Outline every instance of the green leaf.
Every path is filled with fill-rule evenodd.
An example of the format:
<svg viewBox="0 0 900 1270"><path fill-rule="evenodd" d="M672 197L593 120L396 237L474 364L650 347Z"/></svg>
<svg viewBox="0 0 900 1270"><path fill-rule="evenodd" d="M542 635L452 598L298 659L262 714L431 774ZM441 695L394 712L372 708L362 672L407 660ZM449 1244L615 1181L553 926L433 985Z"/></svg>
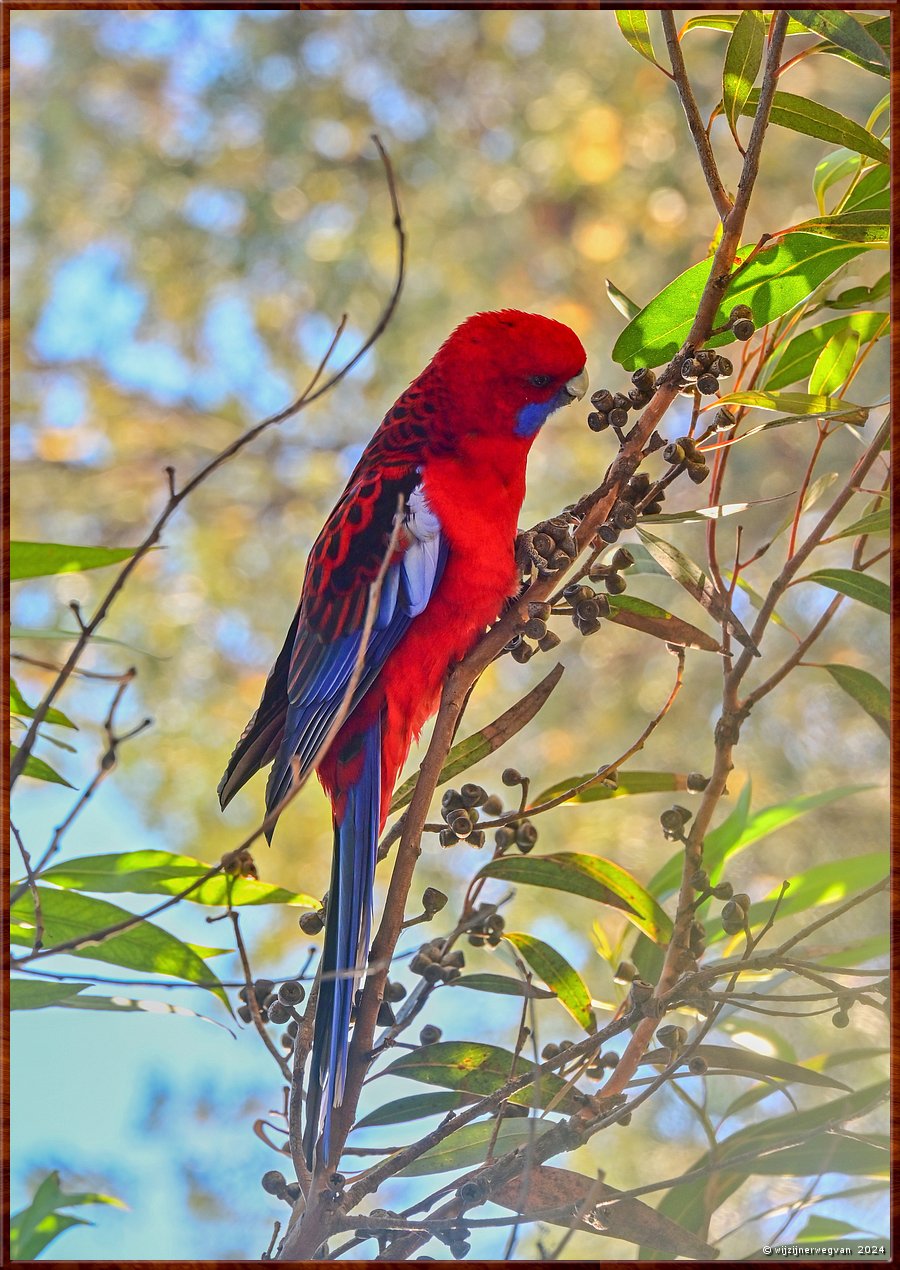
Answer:
<svg viewBox="0 0 900 1270"><path fill-rule="evenodd" d="M847 330L856 331L862 343L887 333L889 322L888 315L878 311L862 311L843 317L838 317L806 330L793 338L784 348L765 384L766 390L771 392L808 378L822 349L835 334Z"/></svg>
<svg viewBox="0 0 900 1270"><path fill-rule="evenodd" d="M607 294L612 304L627 320L631 320L640 310L640 306L623 293L608 277L606 283Z"/></svg>
<svg viewBox="0 0 900 1270"><path fill-rule="evenodd" d="M663 641L683 647L690 647L719 654L724 652L722 645L715 639L695 626L654 604L639 597L621 595L609 598L609 621L643 632Z"/></svg>
<svg viewBox="0 0 900 1270"><path fill-rule="evenodd" d="M843 203L842 212L869 210L877 210L888 211L890 203L890 169L879 163L865 173L861 177L852 187Z"/></svg>
<svg viewBox="0 0 900 1270"><path fill-rule="evenodd" d="M838 309L856 309L866 304L873 304L879 300L886 298L890 292L890 272L886 271L877 282L870 287L860 285L845 290L836 297L822 302L827 307Z"/></svg>
<svg viewBox="0 0 900 1270"><path fill-rule="evenodd" d="M489 862L480 869L476 877L492 877L513 883L543 887L574 894L608 905L622 911L630 921L657 943L667 943L671 936L672 922L655 900L631 875L609 860L597 856L567 852L540 856L503 857Z"/></svg>
<svg viewBox="0 0 900 1270"><path fill-rule="evenodd" d="M10 581L42 576L81 571L108 566L129 558L134 555L137 548L109 548L22 541L10 541Z"/></svg>
<svg viewBox="0 0 900 1270"><path fill-rule="evenodd" d="M726 325L731 308L738 301L750 305L757 328L781 316L809 297L832 273L867 249L864 244L844 244L810 233L788 233L757 254L728 288L712 322L715 326ZM672 358L684 342L690 330L712 263L707 259L689 268L655 296L621 332L612 351L612 359L630 371L640 366L656 366ZM706 347L717 347L733 342L734 337L730 330L709 339ZM757 249L755 244L740 247L738 255L741 260Z"/></svg>
<svg viewBox="0 0 900 1270"><path fill-rule="evenodd" d="M34 718L34 709L26 703L15 680L10 677L10 713L24 717ZM44 721L49 724L53 724L77 730L76 725L61 711L53 707L49 707Z"/></svg>
<svg viewBox="0 0 900 1270"><path fill-rule="evenodd" d="M749 814L752 785L749 778L742 787L734 807L724 821L716 828L707 833L704 839L704 863L710 873L716 861L720 864L725 852L739 839L747 824ZM679 888L684 855L683 850L678 850L652 878L648 889L655 895L664 897L675 892Z"/></svg>
<svg viewBox="0 0 900 1270"><path fill-rule="evenodd" d="M844 1236L852 1235L860 1229L857 1225L843 1221L823 1216L813 1215L796 1235L795 1239L797 1244L816 1242L828 1242L839 1239Z"/></svg>
<svg viewBox="0 0 900 1270"><path fill-rule="evenodd" d="M862 160L855 151L840 147L824 158L816 165L813 181L813 190L820 213L824 214L826 210L824 196L828 189L841 180L859 171Z"/></svg>
<svg viewBox="0 0 900 1270"><path fill-rule="evenodd" d="M590 803L615 798L648 793L682 791L686 790L686 774L653 771L623 770L617 773L617 785L615 789L598 782L574 795L567 801L573 803ZM571 776L557 782L535 798L532 805L538 806L593 778L597 774L589 772L581 775Z"/></svg>
<svg viewBox="0 0 900 1270"><path fill-rule="evenodd" d="M736 124L746 103L762 62L766 30L766 21L761 11L746 8L740 15L728 43L723 66L723 109L730 128L740 148L736 130Z"/></svg>
<svg viewBox="0 0 900 1270"><path fill-rule="evenodd" d="M845 664L831 663L822 666L842 689L857 702L875 722L888 738L890 738L890 694L888 688L873 675L865 670Z"/></svg>
<svg viewBox="0 0 900 1270"><path fill-rule="evenodd" d="M581 1027L591 1035L596 1029L596 1021L591 1005L591 996L581 976L556 949L527 933L505 931L504 936L521 954L526 963L555 994L559 1001Z"/></svg>
<svg viewBox="0 0 900 1270"><path fill-rule="evenodd" d="M480 731L453 746L438 778L438 786L444 783L492 753L523 728L539 712L562 677L563 667L558 663L551 672L527 694L495 720ZM391 815L405 806L411 801L418 778L418 771L395 791L389 809Z"/></svg>
<svg viewBox="0 0 900 1270"><path fill-rule="evenodd" d="M739 15L735 13L719 14L705 13L687 20L681 31L682 37L692 30L699 29L709 29L727 32L733 31L735 26L739 19ZM807 29L793 20L788 20L786 35L807 35Z"/></svg>
<svg viewBox="0 0 900 1270"><path fill-rule="evenodd" d="M103 1204L126 1208L122 1201L112 1196L100 1193L65 1194L59 1186L59 1174L55 1169L43 1179L28 1206L12 1216L10 1227L10 1252L13 1260L34 1260L50 1241L65 1230L76 1224L93 1225L83 1219L60 1214L60 1209L91 1204Z"/></svg>
<svg viewBox="0 0 900 1270"><path fill-rule="evenodd" d="M653 49L646 12L642 9L616 9L614 12L617 23L622 34L630 46L643 57L654 65L659 66Z"/></svg>
<svg viewBox="0 0 900 1270"><path fill-rule="evenodd" d="M58 628L33 628L11 627L10 632L10 638L14 640L64 641L65 642L78 640L80 632ZM169 659L157 655L147 650L121 640L94 634L91 638L91 643L120 647L139 653L156 661L164 661Z"/></svg>
<svg viewBox="0 0 900 1270"><path fill-rule="evenodd" d="M552 1122L516 1118L503 1121L498 1128L495 1119L464 1125L397 1173L397 1177L415 1177L473 1167L484 1161L493 1142L493 1155L497 1157L537 1140L552 1127Z"/></svg>
<svg viewBox="0 0 900 1270"><path fill-rule="evenodd" d="M383 1070L387 1073L481 1097L491 1094L511 1079L537 1070L533 1063L506 1050L489 1044L465 1041L439 1042L402 1054ZM566 1089L566 1083L556 1074L543 1073L538 1076L540 1097L536 1105L534 1088L527 1086L511 1096L510 1101L526 1106L539 1105L545 1107ZM559 1111L572 1111L583 1102L583 1096L576 1090L569 1090L557 1105Z"/></svg>
<svg viewBox="0 0 900 1270"><path fill-rule="evenodd" d="M887 506L869 513L836 534L836 538L878 535L882 536L890 533L890 510Z"/></svg>
<svg viewBox="0 0 900 1270"><path fill-rule="evenodd" d="M149 921L141 920L135 925L96 944L85 946L67 954L124 966L130 969L165 974L193 982L213 984L211 990L228 1006L227 998L215 974L204 961L183 942ZM43 945L48 949L58 944L102 930L135 915L115 905L74 892L39 885L38 890L44 926ZM30 890L14 903L11 910L11 938L14 943L31 945L34 937L34 908Z"/></svg>
<svg viewBox="0 0 900 1270"><path fill-rule="evenodd" d="M220 1028L234 1038L235 1034L221 1022L206 1015L179 1004L157 998L133 998L122 995L110 997L93 994L82 994L57 1003L61 1008L108 1012L135 1012L155 1015L168 1014L199 1019Z"/></svg>
<svg viewBox="0 0 900 1270"><path fill-rule="evenodd" d="M653 516L655 525L674 523L705 523L738 514L756 507L782 500L791 494L785 494L768 498L729 504L721 504L674 513L661 513ZM614 597L617 603L624 597Z"/></svg>
<svg viewBox="0 0 900 1270"><path fill-rule="evenodd" d="M82 857L58 863L45 870L43 877L63 888L89 892L176 895L208 871L211 866L191 857L152 849L115 854ZM221 874L208 879L184 898L201 905L226 905L230 895L232 905L281 904L318 908L320 901L309 895L289 891L274 885L251 878L237 877L231 878Z"/></svg>
<svg viewBox="0 0 900 1270"><path fill-rule="evenodd" d="M401 1098L380 1106L360 1119L353 1127L357 1129L377 1127L397 1123L406 1123L436 1114L443 1114L471 1103L474 1099L458 1092L435 1092Z"/></svg>
<svg viewBox="0 0 900 1270"><path fill-rule="evenodd" d="M851 14L837 10L804 10L788 10L792 19L841 48L853 53L865 63L873 63L888 70L889 61L884 50L868 31Z"/></svg>
<svg viewBox="0 0 900 1270"><path fill-rule="evenodd" d="M890 164L890 151L866 129L843 115L817 102L787 92L775 92L769 122L786 128L857 152L884 164ZM755 115L758 102L758 90L753 90L741 113L750 116Z"/></svg>
<svg viewBox="0 0 900 1270"><path fill-rule="evenodd" d="M71 983L59 983L47 981L12 979L10 983L10 1009L15 1010L41 1009L60 1004L68 998L76 995L91 986L89 982Z"/></svg>
<svg viewBox="0 0 900 1270"><path fill-rule="evenodd" d="M890 588L883 582L867 574L851 569L828 568L814 571L806 576L805 580L813 581L887 614L890 614Z"/></svg>
<svg viewBox="0 0 900 1270"><path fill-rule="evenodd" d="M709 1067L748 1076L836 1089L849 1093L852 1088L842 1082L807 1067L757 1053L739 1046L728 1046L709 1044L702 1044L692 1051L691 1057L699 1056L705 1059ZM670 1051L658 1049L647 1053L640 1063L665 1067L671 1060ZM685 1067L690 1060L684 1059Z"/></svg>
<svg viewBox="0 0 900 1270"><path fill-rule="evenodd" d="M858 209L826 215L802 222L796 226L796 230L823 235L833 239L857 243L878 244L888 244L890 235L890 218L887 209Z"/></svg>
<svg viewBox="0 0 900 1270"><path fill-rule="evenodd" d="M889 873L890 862L887 853L879 851L857 856L851 856L817 865L789 879L790 886L778 908L778 920L813 908L845 901L858 892L874 885ZM757 928L765 923L771 914L773 903L781 889L780 885L772 888L765 900L751 905L748 915L750 928ZM707 930L707 941L711 944L724 936L720 919L711 916L705 923Z"/></svg>
<svg viewBox="0 0 900 1270"><path fill-rule="evenodd" d="M62 785L68 788L76 788L41 758L31 754L27 758L22 774L46 782ZM11 760L18 753L19 747L11 744L10 749Z"/></svg>
<svg viewBox="0 0 900 1270"><path fill-rule="evenodd" d="M850 328L834 333L819 355L810 375L808 386L810 394L830 396L842 387L850 374L858 353L860 340L858 332Z"/></svg>
<svg viewBox="0 0 900 1270"><path fill-rule="evenodd" d="M748 408L772 411L790 411L797 419L808 418L826 418L852 414L867 409L841 399L821 394L790 393L766 391L749 391L727 394L720 399L721 403L742 405Z"/></svg>
<svg viewBox="0 0 900 1270"><path fill-rule="evenodd" d="M493 994L542 999L552 999L556 994L523 982L520 978L488 973L477 973L462 976L452 981L452 986Z"/></svg>

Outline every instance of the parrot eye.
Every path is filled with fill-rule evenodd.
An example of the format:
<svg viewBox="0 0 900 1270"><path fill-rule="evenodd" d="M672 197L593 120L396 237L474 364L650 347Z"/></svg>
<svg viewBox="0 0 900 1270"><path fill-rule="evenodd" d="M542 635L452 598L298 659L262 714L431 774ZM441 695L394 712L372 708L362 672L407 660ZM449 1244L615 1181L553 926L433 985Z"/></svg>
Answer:
<svg viewBox="0 0 900 1270"><path fill-rule="evenodd" d="M551 376L546 374L538 374L530 376L529 381L532 385L539 388L547 386L551 381Z"/></svg>

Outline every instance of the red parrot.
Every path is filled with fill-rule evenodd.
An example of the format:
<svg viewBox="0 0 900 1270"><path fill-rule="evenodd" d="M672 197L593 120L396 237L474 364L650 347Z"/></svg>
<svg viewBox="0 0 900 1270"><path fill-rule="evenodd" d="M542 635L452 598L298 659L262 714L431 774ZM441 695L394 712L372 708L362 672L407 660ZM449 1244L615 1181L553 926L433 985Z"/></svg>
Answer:
<svg viewBox="0 0 900 1270"><path fill-rule="evenodd" d="M329 1162L331 1113L341 1103L345 1081L352 1000L368 956L377 841L385 821L396 777L426 720L435 712L448 669L465 655L519 587L515 545L529 449L550 414L586 392L585 350L573 331L556 320L513 310L475 314L454 330L425 369L401 395L369 442L310 553L300 602L257 709L235 747L218 790L222 808L257 770L274 760L265 794L269 812L286 796L295 777L315 766L333 810L334 850L307 1100L305 1148L310 1168L317 1135L323 1127L323 1156ZM401 495L404 519L396 551L383 579L378 610L349 713L325 756L319 759L321 741L339 710L360 649L369 589L383 562Z"/></svg>

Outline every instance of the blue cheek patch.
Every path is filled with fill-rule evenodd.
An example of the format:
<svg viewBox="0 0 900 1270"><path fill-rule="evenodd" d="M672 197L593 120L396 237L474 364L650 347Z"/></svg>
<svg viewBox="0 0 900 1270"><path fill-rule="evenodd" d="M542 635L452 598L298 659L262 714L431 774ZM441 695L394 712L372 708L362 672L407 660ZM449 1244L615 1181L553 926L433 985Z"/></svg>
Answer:
<svg viewBox="0 0 900 1270"><path fill-rule="evenodd" d="M551 413L563 405L568 396L564 389L545 402L533 402L525 404L518 412L514 434L519 437L530 438L534 436L544 424Z"/></svg>

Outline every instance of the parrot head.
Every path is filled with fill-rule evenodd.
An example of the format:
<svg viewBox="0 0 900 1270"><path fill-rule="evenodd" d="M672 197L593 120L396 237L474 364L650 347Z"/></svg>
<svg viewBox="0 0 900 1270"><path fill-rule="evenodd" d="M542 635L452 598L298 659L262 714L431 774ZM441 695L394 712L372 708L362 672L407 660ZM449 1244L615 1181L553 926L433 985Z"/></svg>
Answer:
<svg viewBox="0 0 900 1270"><path fill-rule="evenodd" d="M557 409L583 397L587 389L586 354L580 340L568 326L544 316L510 309L476 314L457 327L434 357L444 382L461 408L459 417L480 422L479 430L491 435L512 436L530 443L548 418Z"/></svg>

